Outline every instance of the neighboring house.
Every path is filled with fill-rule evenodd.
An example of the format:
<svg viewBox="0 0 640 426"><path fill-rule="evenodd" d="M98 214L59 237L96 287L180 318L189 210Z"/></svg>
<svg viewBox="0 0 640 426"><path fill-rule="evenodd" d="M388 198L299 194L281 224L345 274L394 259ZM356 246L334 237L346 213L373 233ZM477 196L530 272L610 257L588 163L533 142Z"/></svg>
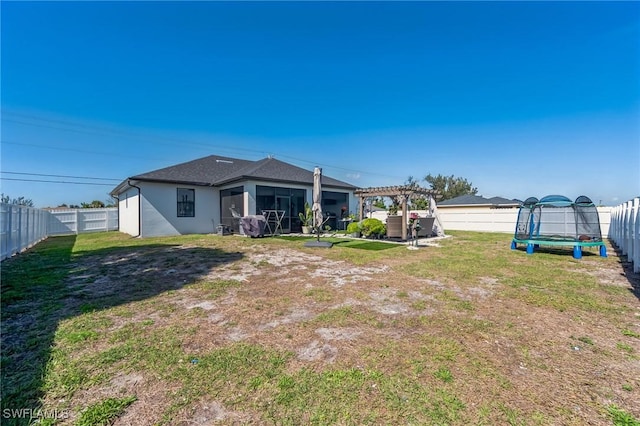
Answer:
<svg viewBox="0 0 640 426"><path fill-rule="evenodd" d="M443 201L437 203L438 208L450 209L455 208L461 209L462 208L486 209L505 208L519 208L521 201L513 199L508 199L501 197L486 198L481 196L467 194Z"/></svg>
<svg viewBox="0 0 640 426"><path fill-rule="evenodd" d="M486 198L478 195L464 195L443 201L437 203L438 212L445 230L458 230L481 231L504 232L512 233L515 229L515 225L520 204L520 200L510 200L505 198L499 197Z"/></svg>
<svg viewBox="0 0 640 426"><path fill-rule="evenodd" d="M241 216L260 214L265 210L285 211L282 223L282 233L299 232L302 227L297 213L303 212L305 201L312 205L313 172L281 161L271 157L256 161L246 160L213 155L127 178L110 193L118 202L120 231L136 236L159 236L216 232L218 224L226 225L239 233L239 221L233 214ZM357 201L353 194L356 186L322 175L322 210L328 217L326 224L335 229L343 212L355 211Z"/></svg>

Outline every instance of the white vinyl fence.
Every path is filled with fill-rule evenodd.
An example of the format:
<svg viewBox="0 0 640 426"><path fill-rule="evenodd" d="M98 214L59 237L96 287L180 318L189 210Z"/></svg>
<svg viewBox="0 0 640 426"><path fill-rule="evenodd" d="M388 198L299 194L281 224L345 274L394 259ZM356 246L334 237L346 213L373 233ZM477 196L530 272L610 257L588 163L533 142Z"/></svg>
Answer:
<svg viewBox="0 0 640 426"><path fill-rule="evenodd" d="M48 236L47 232L49 216L48 212L43 210L10 204L0 203L0 260L3 260L32 246L44 239Z"/></svg>
<svg viewBox="0 0 640 426"><path fill-rule="evenodd" d="M609 237L624 256L627 256L628 261L633 263L633 272L640 272L640 198L636 198L613 208L609 233Z"/></svg>
<svg viewBox="0 0 640 426"><path fill-rule="evenodd" d="M517 208L504 209L472 208L457 207L455 208L438 208L438 214L443 225L445 233L450 230L489 232L514 233L519 209ZM601 232L603 236L608 235L611 218L611 212L614 207L597 207L600 222ZM377 218L385 222L387 215L386 211L372 212L369 216ZM428 213L423 210L413 210L409 213L416 213L420 216L424 216ZM397 214L401 214L400 210Z"/></svg>
<svg viewBox="0 0 640 426"><path fill-rule="evenodd" d="M117 208L89 209L74 209L54 210L50 211L22 206L0 203L0 261L10 257L36 244L49 236L118 230L118 215Z"/></svg>
<svg viewBox="0 0 640 426"><path fill-rule="evenodd" d="M114 230L118 229L118 208L98 208L96 209L69 209L53 210L49 211L51 215L49 221L48 236L56 235L75 234L91 232L97 232Z"/></svg>

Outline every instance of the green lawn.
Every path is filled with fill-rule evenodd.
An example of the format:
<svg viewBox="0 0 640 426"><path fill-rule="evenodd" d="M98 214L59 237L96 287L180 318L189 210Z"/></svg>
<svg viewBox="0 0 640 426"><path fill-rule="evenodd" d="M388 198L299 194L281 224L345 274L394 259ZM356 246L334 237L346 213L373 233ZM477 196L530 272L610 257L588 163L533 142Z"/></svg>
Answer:
<svg viewBox="0 0 640 426"><path fill-rule="evenodd" d="M510 235L454 231L436 246L407 251L406 246L368 240L332 239L332 249L304 248L304 238L250 238L210 235L139 239L112 232L49 238L31 250L2 262L2 424L160 424L288 424L579 425L639 425L640 409L640 283L610 246L608 259L587 250L582 260L572 259L570 248L530 254L509 248Z"/></svg>

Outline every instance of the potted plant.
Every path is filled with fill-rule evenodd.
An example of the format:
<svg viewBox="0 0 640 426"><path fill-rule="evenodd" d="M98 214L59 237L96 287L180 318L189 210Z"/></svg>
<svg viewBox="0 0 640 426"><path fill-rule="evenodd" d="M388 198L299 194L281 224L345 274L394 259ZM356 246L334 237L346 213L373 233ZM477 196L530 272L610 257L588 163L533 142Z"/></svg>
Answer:
<svg viewBox="0 0 640 426"><path fill-rule="evenodd" d="M303 234L310 234L313 222L313 213L312 209L307 202L305 202L304 211L299 213L299 217L301 222Z"/></svg>

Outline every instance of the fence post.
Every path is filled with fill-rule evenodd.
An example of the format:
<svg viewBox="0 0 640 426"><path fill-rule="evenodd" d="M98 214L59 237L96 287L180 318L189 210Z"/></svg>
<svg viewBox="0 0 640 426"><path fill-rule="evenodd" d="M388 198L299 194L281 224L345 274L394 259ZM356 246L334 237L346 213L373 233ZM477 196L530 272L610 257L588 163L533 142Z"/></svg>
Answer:
<svg viewBox="0 0 640 426"><path fill-rule="evenodd" d="M640 272L640 198L635 198L633 201L633 207L632 216L634 219L634 225L632 229L633 235L632 233L633 269L635 273Z"/></svg>
<svg viewBox="0 0 640 426"><path fill-rule="evenodd" d="M18 220L17 244L15 253L16 253L20 252L22 248L22 208L19 206L17 206Z"/></svg>
<svg viewBox="0 0 640 426"><path fill-rule="evenodd" d="M613 240L615 241L616 245L619 245L620 237L620 233L621 213L621 209L620 205L619 205L615 207L615 224L614 231L612 235Z"/></svg>
<svg viewBox="0 0 640 426"><path fill-rule="evenodd" d="M634 254L635 220L635 205L634 200L629 200L629 237L627 249L628 255L628 260L632 262L634 258Z"/></svg>
<svg viewBox="0 0 640 426"><path fill-rule="evenodd" d="M11 207L11 204L9 204L9 207L7 219L7 231L9 235L7 239L7 246L6 250L4 254L8 257L11 257L13 249L13 211Z"/></svg>
<svg viewBox="0 0 640 426"><path fill-rule="evenodd" d="M624 205L624 220L623 227L624 225L623 242L622 240L623 248L623 255L628 255L628 242L630 239L630 230L629 226L630 220L630 204L627 200Z"/></svg>
<svg viewBox="0 0 640 426"><path fill-rule="evenodd" d="M611 222L609 230L609 238L614 241L616 240L617 224L618 207L617 206L613 208L612 213Z"/></svg>

